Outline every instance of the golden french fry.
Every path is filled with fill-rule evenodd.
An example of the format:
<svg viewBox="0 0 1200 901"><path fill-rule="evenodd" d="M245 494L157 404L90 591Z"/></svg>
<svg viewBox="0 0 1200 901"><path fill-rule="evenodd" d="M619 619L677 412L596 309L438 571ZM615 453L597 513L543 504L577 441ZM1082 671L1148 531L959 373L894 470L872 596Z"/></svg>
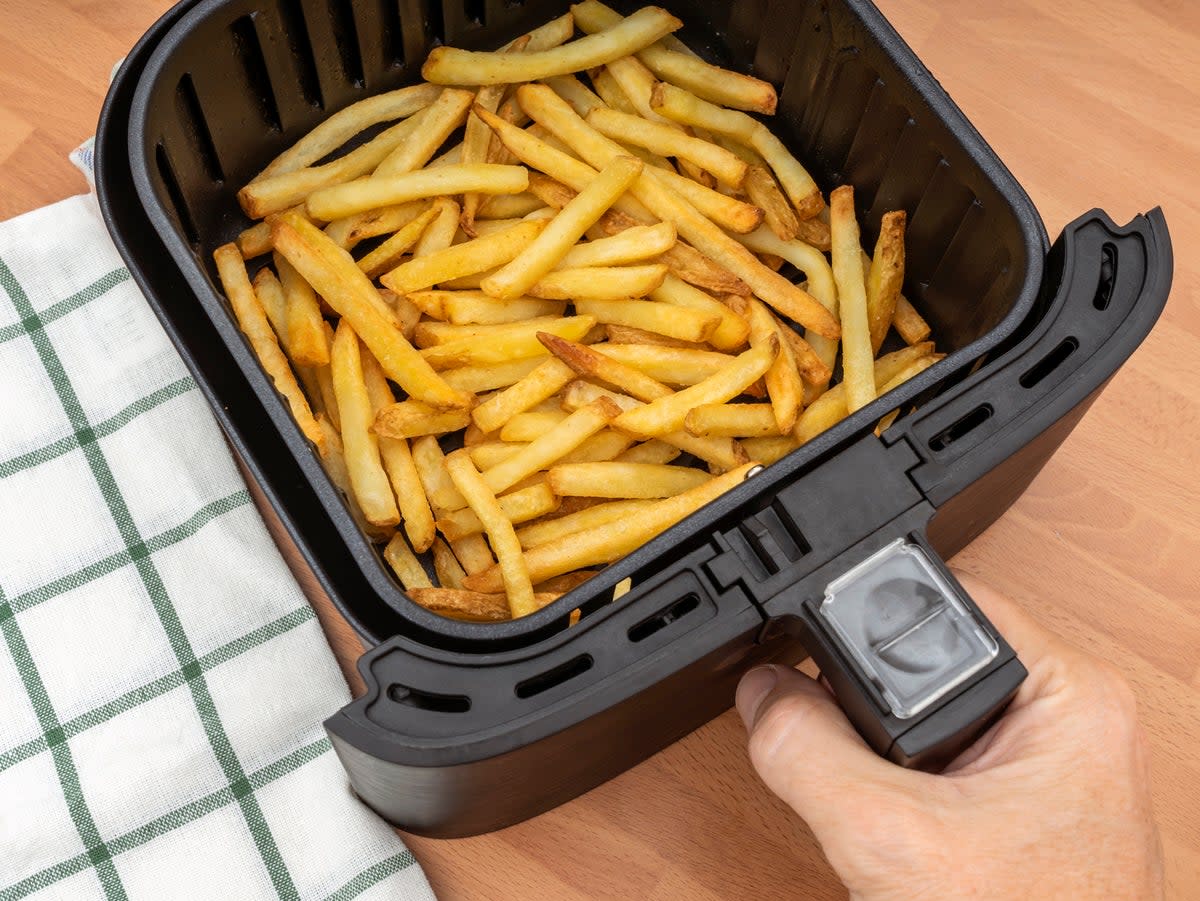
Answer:
<svg viewBox="0 0 1200 901"><path fill-rule="evenodd" d="M569 367L557 360L551 359L542 362L510 387L479 404L472 413L473 422L485 433L497 431L512 417L533 407L557 393L574 378L574 373Z"/></svg>
<svg viewBox="0 0 1200 901"><path fill-rule="evenodd" d="M591 316L575 316L555 320L517 323L492 332L487 335L465 338L421 350L420 355L436 369L448 369L471 365L508 362L517 359L546 355L546 351L536 338L537 331L544 331L574 340L582 339L596 323Z"/></svg>
<svg viewBox="0 0 1200 901"><path fill-rule="evenodd" d="M582 570L558 576L535 585L535 594L543 592L561 596L578 587L595 575L595 571L587 570ZM573 615L578 613L580 611L574 611Z"/></svg>
<svg viewBox="0 0 1200 901"><path fill-rule="evenodd" d="M404 588L409 591L416 589L433 588L432 582L406 542L403 536L397 533L386 546L383 552L383 556L396 574Z"/></svg>
<svg viewBox="0 0 1200 901"><path fill-rule="evenodd" d="M607 107L624 112L636 114L637 110L611 72L612 64L589 71L589 78L596 92L604 103L596 108Z"/></svg>
<svg viewBox="0 0 1200 901"><path fill-rule="evenodd" d="M385 207L334 220L327 225L323 231L339 246L350 251L365 239L392 234L402 229L431 207L428 200L422 199Z"/></svg>
<svg viewBox="0 0 1200 901"><path fill-rule="evenodd" d="M766 224L776 236L785 241L795 239L800 229L800 221L791 204L770 172L762 166L750 166L744 184L747 195L753 203L763 209Z"/></svg>
<svg viewBox="0 0 1200 901"><path fill-rule="evenodd" d="M641 49L683 26L678 19L658 7L644 7L615 27L551 49L532 53L508 54L465 51L450 47L437 47L431 52L422 68L422 75L427 81L437 84L469 85L510 84L569 74L600 66Z"/></svg>
<svg viewBox="0 0 1200 901"><path fill-rule="evenodd" d="M905 250L904 241L906 214L903 210L884 213L874 256L867 275L866 288L868 320L873 354L877 354L893 321L904 279L905 267Z"/></svg>
<svg viewBox="0 0 1200 901"><path fill-rule="evenodd" d="M435 303L439 305L445 319L450 323L458 325L492 325L509 324L543 317L560 318L564 312L564 303L530 298L519 298L509 301L498 301L481 291L432 291L428 292L418 292L408 295L410 299L419 294L424 295L418 303ZM434 298L427 295L439 295Z"/></svg>
<svg viewBox="0 0 1200 901"><path fill-rule="evenodd" d="M630 463L647 463L664 465L673 461L680 456L682 450L657 439L635 445L614 458L615 462Z"/></svg>
<svg viewBox="0 0 1200 901"><path fill-rule="evenodd" d="M669 223L659 223L651 226L635 226L610 237L600 238L573 246L554 268L561 269L599 267L625 265L655 258L668 251L676 245L677 237L674 226Z"/></svg>
<svg viewBox="0 0 1200 901"><path fill-rule="evenodd" d="M687 467L642 463L595 462L587 463L559 464L550 469L547 477L549 486L556 495L619 499L655 499L675 496L709 481L712 477L704 471Z"/></svg>
<svg viewBox="0 0 1200 901"><path fill-rule="evenodd" d="M874 354L872 350L859 230L854 207L854 188L845 184L831 192L830 211L832 242L832 265L839 298L839 313L843 329L842 340L842 355L847 406L851 414L877 397L873 371Z"/></svg>
<svg viewBox="0 0 1200 901"><path fill-rule="evenodd" d="M612 324L605 326L606 336L609 342L620 344L642 344L693 350L707 349L709 345L700 343L684 341L645 330L621 325Z"/></svg>
<svg viewBox="0 0 1200 901"><path fill-rule="evenodd" d="M517 194L528 188L528 173L523 167L489 164L449 165L395 175L364 178L315 190L307 196L306 207L310 215L327 221L382 207L420 199L473 192L492 194Z"/></svg>
<svg viewBox="0 0 1200 901"><path fill-rule="evenodd" d="M678 242L669 250L663 254L660 261L668 266L672 273L683 281L713 293L746 296L751 295L751 290L747 284L728 270L720 266L694 248L682 242Z"/></svg>
<svg viewBox="0 0 1200 901"><path fill-rule="evenodd" d="M382 464L377 436L369 429L374 416L363 374L359 341L348 320L343 319L335 332L331 361L333 380L341 416L341 435L345 450L345 457L353 493L368 520L378 526L395 526L401 521L392 487Z"/></svg>
<svg viewBox="0 0 1200 901"><path fill-rule="evenodd" d="M904 341L911 345L916 345L928 339L931 333L931 328L907 299L902 294L898 299L894 316L893 325Z"/></svg>
<svg viewBox="0 0 1200 901"><path fill-rule="evenodd" d="M519 414L508 421L501 429L499 435L501 441L508 442L520 442L527 443L532 441L561 422L568 414L560 409L553 411L529 411Z"/></svg>
<svg viewBox="0 0 1200 901"><path fill-rule="evenodd" d="M391 404L381 409L373 421L373 430L379 436L400 439L442 434L466 428L470 420L470 414L464 409L438 410L418 401L409 400Z"/></svg>
<svg viewBox="0 0 1200 901"><path fill-rule="evenodd" d="M448 545L442 539L438 538L431 547L435 572L438 581L443 588L461 589L466 575L465 570Z"/></svg>
<svg viewBox="0 0 1200 901"><path fill-rule="evenodd" d="M704 339L718 350L733 351L745 346L750 332L750 327L746 320L722 303L695 287L672 275L668 275L661 286L649 295L652 300L679 307L686 308L720 319L718 326Z"/></svg>
<svg viewBox="0 0 1200 901"><path fill-rule="evenodd" d="M559 464L602 462L614 460L630 449L634 441L621 433L610 430L603 430L587 439L577 448L559 460Z"/></svg>
<svg viewBox="0 0 1200 901"><path fill-rule="evenodd" d="M543 333L538 336L545 347L556 357L568 366L573 373L605 382L642 401L651 401L671 395L671 389L634 368L597 351L601 350L607 345L599 345L594 348Z"/></svg>
<svg viewBox="0 0 1200 901"><path fill-rule="evenodd" d="M377 527L367 520L352 491L341 438L326 416L320 414L316 421L324 437L325 449L322 455L322 463L332 483L344 497L351 516L371 542L386 543L395 535L395 527Z"/></svg>
<svg viewBox="0 0 1200 901"><path fill-rule="evenodd" d="M574 36L575 26L573 14L568 12L522 35L500 48L500 52L531 52L547 50L566 43Z"/></svg>
<svg viewBox="0 0 1200 901"><path fill-rule="evenodd" d="M512 523L506 516L491 487L476 469L466 450L459 450L446 457L446 465L452 480L482 524L496 555L510 609L514 617L527 615L537 609L530 575Z"/></svg>
<svg viewBox="0 0 1200 901"><path fill-rule="evenodd" d="M666 267L660 264L599 268L563 269L550 272L529 289L528 295L545 299L572 300L578 301L644 297L661 285L667 273Z"/></svg>
<svg viewBox="0 0 1200 901"><path fill-rule="evenodd" d="M619 142L643 147L655 153L689 161L711 173L721 181L736 189L742 187L747 171L747 164L728 151L716 145L687 135L675 128L612 109L595 109L588 115L586 121L601 133Z"/></svg>
<svg viewBox="0 0 1200 901"><path fill-rule="evenodd" d="M767 343L739 355L729 366L702 382L671 395L652 402L641 408L627 411L614 421L614 427L637 437L660 437L681 430L688 411L698 405L725 403L744 391L747 387L766 373L779 353L778 337L772 336Z"/></svg>
<svg viewBox="0 0 1200 901"><path fill-rule="evenodd" d="M460 218L460 206L454 201L445 197L434 199L433 208L438 211L435 219L425 230L413 251L413 257L418 258L432 255L452 246L457 231Z"/></svg>
<svg viewBox="0 0 1200 901"><path fill-rule="evenodd" d="M525 377L545 361L536 357L533 357L495 364L484 364L444 370L441 374L447 384L456 389L473 393L487 392L509 387Z"/></svg>
<svg viewBox="0 0 1200 901"><path fill-rule="evenodd" d="M637 516L630 516L569 534L532 548L523 555L531 580L538 582L584 567L610 562L634 550L745 480L751 468L748 464L732 470L678 496L657 502ZM466 586L473 590L490 591L500 590L504 583L499 569L495 567L465 579Z"/></svg>
<svg viewBox="0 0 1200 901"><path fill-rule="evenodd" d="M489 195L487 199L483 201L475 216L477 220L490 220L516 218L522 218L544 208L542 201L532 194L527 192L515 194L503 194Z"/></svg>
<svg viewBox="0 0 1200 901"><path fill-rule="evenodd" d="M485 571L495 564L495 559L490 549L486 538L481 534L468 536L464 538L449 542L450 547L465 572L470 575Z"/></svg>
<svg viewBox="0 0 1200 901"><path fill-rule="evenodd" d="M286 301L286 324L287 338L284 342L289 354L298 365L319 366L329 364L329 353L323 329L323 320L315 292L284 257L276 254L274 262Z"/></svg>
<svg viewBox="0 0 1200 901"><path fill-rule="evenodd" d="M712 312L645 300L577 300L575 306L579 313L592 316L600 323L619 325L641 329L692 343L701 343L707 340L723 320Z"/></svg>
<svg viewBox="0 0 1200 901"><path fill-rule="evenodd" d="M387 308L372 285L347 252L338 247L316 227L300 219L285 214L273 224L275 247L350 325L379 361L387 375L401 386L412 397L437 407L468 408L474 403L473 396L449 387L403 336L395 325L380 313L379 307Z"/></svg>
<svg viewBox="0 0 1200 901"><path fill-rule="evenodd" d="M573 75L560 75L542 79L543 83L550 87L573 107L579 115L584 116L593 109L605 105L605 101L594 92L588 88Z"/></svg>
<svg viewBox="0 0 1200 901"><path fill-rule="evenodd" d="M665 123L670 121L658 115L650 106L650 99L654 85L657 80L653 72L634 56L627 56L606 64L605 71L609 74L632 109L622 110L639 116L652 122ZM610 103L609 106L620 111L620 107ZM670 127L678 128L673 122Z"/></svg>
<svg viewBox="0 0 1200 901"><path fill-rule="evenodd" d="M338 148L348 140L371 126L387 121L407 118L434 102L443 91L435 85L419 84L364 99L341 110L319 124L293 145L273 160L253 181L258 181L310 166Z"/></svg>
<svg viewBox="0 0 1200 901"><path fill-rule="evenodd" d="M550 273L587 230L627 189L643 170L641 161L628 157L618 157L608 164L585 189L569 202L541 233L498 273L484 280L482 289L491 296L503 299L512 299L526 293Z"/></svg>
<svg viewBox="0 0 1200 901"><path fill-rule="evenodd" d="M653 379L668 385L693 385L708 378L734 360L729 355L712 351L638 344L602 343L591 346L593 350L641 372Z"/></svg>
<svg viewBox="0 0 1200 901"><path fill-rule="evenodd" d="M431 586L411 589L407 592L411 600L434 613L449 618L470 622L501 622L511 619L511 613L505 594L487 594L452 588L436 588ZM556 595L543 595L549 600L555 599Z"/></svg>
<svg viewBox="0 0 1200 901"><path fill-rule="evenodd" d="M415 257L383 275L381 280L384 285L399 294L411 294L463 276L479 273L512 260L542 232L546 225L545 221L528 221L499 232L474 239L425 256Z"/></svg>
<svg viewBox="0 0 1200 901"><path fill-rule="evenodd" d="M621 500L613 502L593 505L577 512L531 524L517 530L517 536L523 548L528 549L583 530L601 526L631 517L636 517L652 508L654 501L642 500Z"/></svg>
<svg viewBox="0 0 1200 901"><path fill-rule="evenodd" d="M419 552L427 551L437 535L433 515L408 444L406 440L379 436L378 441L380 457L385 471L392 486L406 534L413 548ZM370 354L362 354L362 369L373 416L396 402L380 365Z"/></svg>
<svg viewBox="0 0 1200 901"><path fill-rule="evenodd" d="M235 242L244 259L250 259L270 252L272 248L269 223L259 222L253 226L246 228L236 236Z"/></svg>
<svg viewBox="0 0 1200 901"><path fill-rule="evenodd" d="M764 376L764 380L780 434L792 430L803 403L804 389L790 343L782 333L782 328L763 304L751 297L748 302L751 331L750 346L766 345L773 338L779 342L779 354Z"/></svg>
<svg viewBox="0 0 1200 901"><path fill-rule="evenodd" d="M557 510L561 502L560 498L552 491L547 482L498 497L500 508L506 518L513 524L524 523ZM448 540L456 540L485 531L482 522L472 508L468 507L449 514L438 520L437 527ZM472 449L471 456L473 463L475 456Z"/></svg>
<svg viewBox="0 0 1200 901"><path fill-rule="evenodd" d="M832 376L832 371L824 362L807 340L791 328L777 319L779 333L790 347L796 367L807 386L819 386L822 391L828 384Z"/></svg>
<svg viewBox="0 0 1200 901"><path fill-rule="evenodd" d="M434 102L413 116L414 129L410 137L394 149L375 169L373 174L377 177L393 176L417 170L430 161L437 149L443 145L452 132L464 124L469 110L475 98L473 92L446 88Z"/></svg>
<svg viewBox="0 0 1200 901"><path fill-rule="evenodd" d="M523 448L524 443L508 443L501 441L488 441L481 443L469 445L469 449L473 462L482 471L496 465L514 454Z"/></svg>
<svg viewBox="0 0 1200 901"><path fill-rule="evenodd" d="M411 342L415 329L423 314L421 309L405 296L399 296L387 289L380 289L380 295L396 314L400 329L405 338Z"/></svg>
<svg viewBox="0 0 1200 901"><path fill-rule="evenodd" d="M411 452L426 495L436 518L440 518L449 513L467 506L445 469L445 458L437 439L432 436L425 436L412 441Z"/></svg>
<svg viewBox="0 0 1200 901"><path fill-rule="evenodd" d="M769 465L783 458L800 446L800 442L792 435L776 437L745 438L740 441L751 460L765 465Z"/></svg>
<svg viewBox="0 0 1200 901"><path fill-rule="evenodd" d="M704 405L693 408L685 417L685 427L690 434L701 436L750 438L779 436L784 433L779 427L774 410L767 404L722 404L718 405Z"/></svg>
<svg viewBox="0 0 1200 901"><path fill-rule="evenodd" d="M402 256L414 246L424 231L438 214L437 210L429 209L389 238L357 262L359 267L369 278L375 278L396 265Z"/></svg>
<svg viewBox="0 0 1200 901"><path fill-rule="evenodd" d="M243 258L235 243L220 246L214 253L218 274L228 300L241 329L246 336L255 354L277 389L284 397L301 431L323 452L325 442L323 433L315 419L308 401L298 383L267 319L262 303L256 295L247 274Z"/></svg>

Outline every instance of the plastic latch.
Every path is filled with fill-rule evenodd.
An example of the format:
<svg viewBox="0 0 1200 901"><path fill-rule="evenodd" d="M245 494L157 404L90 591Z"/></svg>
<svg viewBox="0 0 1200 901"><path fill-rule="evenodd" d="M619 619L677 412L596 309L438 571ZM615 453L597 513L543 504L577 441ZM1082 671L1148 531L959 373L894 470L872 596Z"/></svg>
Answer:
<svg viewBox="0 0 1200 901"><path fill-rule="evenodd" d="M828 584L819 612L831 632L881 695L897 719L914 717L988 665L998 655L999 646L948 579L920 547L900 538Z"/></svg>

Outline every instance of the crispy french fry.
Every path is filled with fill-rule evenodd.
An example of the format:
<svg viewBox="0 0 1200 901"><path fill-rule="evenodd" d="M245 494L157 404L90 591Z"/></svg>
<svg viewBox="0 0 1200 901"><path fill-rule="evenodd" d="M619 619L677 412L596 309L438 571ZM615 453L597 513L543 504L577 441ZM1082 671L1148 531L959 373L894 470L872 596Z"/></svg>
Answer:
<svg viewBox="0 0 1200 901"><path fill-rule="evenodd" d="M323 329L323 320L315 292L284 257L276 254L275 263L286 302L286 322L287 340L284 342L289 354L297 365L318 366L329 364L329 354Z"/></svg>
<svg viewBox="0 0 1200 901"><path fill-rule="evenodd" d="M435 517L440 518L449 513L467 506L445 469L445 458L437 439L432 436L425 436L412 441L411 452L423 487Z"/></svg>
<svg viewBox="0 0 1200 901"><path fill-rule="evenodd" d="M391 404L381 409L373 421L373 430L378 436L400 439L442 434L466 428L470 420L470 414L464 409L438 410L420 402L410 400Z"/></svg>
<svg viewBox="0 0 1200 901"><path fill-rule="evenodd" d="M614 427L638 437L646 438L664 436L682 429L688 410L703 404L725 403L740 394L751 384L766 373L779 353L778 337L772 336L767 342L740 355L729 366L702 382L639 408L624 412L614 423Z"/></svg>
<svg viewBox="0 0 1200 901"><path fill-rule="evenodd" d="M559 464L602 462L614 460L632 447L634 441L621 433L610 430L603 430L587 439L577 448L559 460Z"/></svg>
<svg viewBox="0 0 1200 901"><path fill-rule="evenodd" d="M657 114L650 106L650 97L657 78L637 57L627 56L607 64L605 69L617 85L622 94L628 99L631 109L621 111L630 112L657 124L670 122ZM617 111L621 108L611 103L608 105ZM671 128L679 128L675 124L671 123Z"/></svg>
<svg viewBox="0 0 1200 901"><path fill-rule="evenodd" d="M555 269L600 267L625 265L655 258L668 251L676 245L677 237L674 226L669 223L659 223L651 226L635 226L613 236L589 241L572 247L556 265Z"/></svg>
<svg viewBox="0 0 1200 901"><path fill-rule="evenodd" d="M641 463L595 462L590 463L558 464L548 471L548 484L556 495L619 499L650 499L672 497L705 483L712 478L707 472L687 467Z"/></svg>
<svg viewBox="0 0 1200 901"><path fill-rule="evenodd" d="M422 257L415 257L383 275L381 280L384 285L399 294L409 294L467 275L478 273L508 262L521 253L545 228L544 221L528 221L496 233L477 238Z"/></svg>
<svg viewBox="0 0 1200 901"><path fill-rule="evenodd" d="M635 549L745 480L752 467L744 465L711 480L678 496L659 501L636 517L630 516L567 535L532 548L523 557L532 581L539 582L576 569L613 561ZM470 577L465 582L472 590L495 591L504 585L499 568L493 568Z"/></svg>
<svg viewBox="0 0 1200 901"><path fill-rule="evenodd" d="M309 215L328 221L373 209L419 199L473 192L492 194L515 194L525 191L529 185L527 171L523 167L488 164L457 164L394 175L364 178L315 190L307 196L306 205Z"/></svg>
<svg viewBox="0 0 1200 901"><path fill-rule="evenodd" d="M643 147L655 153L689 161L711 173L721 181L736 189L742 187L748 168L745 162L721 147L689 136L674 128L612 109L595 109L588 115L586 121L601 133L619 142Z"/></svg>
<svg viewBox="0 0 1200 901"><path fill-rule="evenodd" d="M745 346L751 330L748 322L724 304L695 287L672 275L668 275L661 286L649 295L652 300L718 317L720 321L717 327L704 339L718 350L733 351Z"/></svg>
<svg viewBox="0 0 1200 901"><path fill-rule="evenodd" d="M593 316L598 322L638 328L693 343L704 343L722 322L721 317L710 311L675 306L671 304L644 300L576 300L575 307L582 314Z"/></svg>
<svg viewBox="0 0 1200 901"><path fill-rule="evenodd" d="M928 339L931 333L931 328L907 299L902 294L898 299L894 316L893 324L897 331L905 342L911 345L919 344Z"/></svg>
<svg viewBox="0 0 1200 901"><path fill-rule="evenodd" d="M787 325L776 319L780 334L790 347L796 367L807 386L827 386L833 372L824 362L807 340Z"/></svg>
<svg viewBox="0 0 1200 901"><path fill-rule="evenodd" d="M413 299L417 294L424 295L414 303L439 304L442 316L450 323L457 325L509 324L544 317L558 318L564 314L564 302L519 297L510 301L498 301L481 291L430 291L413 293L407 296Z"/></svg>
<svg viewBox="0 0 1200 901"><path fill-rule="evenodd" d="M747 195L752 202L763 209L766 224L776 236L785 241L795 239L800 229L800 221L791 204L770 172L762 166L750 166L744 184Z"/></svg>
<svg viewBox="0 0 1200 901"><path fill-rule="evenodd" d="M487 594L452 588L435 588L431 586L411 589L407 594L414 602L436 614L446 617L465 621L487 623L511 620L511 612L505 594ZM557 596L544 595L547 603Z"/></svg>
<svg viewBox="0 0 1200 901"><path fill-rule="evenodd" d="M324 414L317 417L317 423L324 437L325 450L322 456L322 463L331 482L345 498L348 511L355 522L373 543L387 543L395 534L395 527L377 527L367 520L354 495L351 486L341 438Z"/></svg>
<svg viewBox="0 0 1200 901"><path fill-rule="evenodd" d="M774 410L768 404L723 404L698 406L689 411L685 419L685 427L690 434L701 436L750 438L779 436L784 433L779 427Z"/></svg>
<svg viewBox="0 0 1200 901"><path fill-rule="evenodd" d="M428 551L436 535L434 518L407 441L381 436L378 439L380 457L385 471L392 486L406 534L413 548L419 552ZM363 375L374 416L396 402L384 374L377 361L368 353L362 355Z"/></svg>
<svg viewBox="0 0 1200 901"><path fill-rule="evenodd" d="M443 588L462 589L466 573L461 564L444 540L437 538L432 547L432 552L435 571L438 581Z"/></svg>
<svg viewBox="0 0 1200 901"><path fill-rule="evenodd" d="M389 238L357 262L359 267L369 278L375 278L396 265L403 254L407 253L416 243L424 231L438 214L437 210L429 209Z"/></svg>
<svg viewBox="0 0 1200 901"><path fill-rule="evenodd" d="M789 454L800 446L800 442L792 435L774 437L746 438L740 440L746 452L753 461L766 465L776 462Z"/></svg>
<svg viewBox="0 0 1200 901"><path fill-rule="evenodd" d="M568 366L573 373L608 383L623 392L643 401L650 401L671 395L671 389L634 368L597 351L604 348L605 344L594 348L543 333L537 337L551 353Z"/></svg>
<svg viewBox="0 0 1200 901"><path fill-rule="evenodd" d="M641 173L644 164L630 157L618 157L605 166L591 183L564 207L558 216L514 259L496 274L484 280L482 289L490 295L502 299L511 299L523 295L550 273L587 230L627 189Z"/></svg>
<svg viewBox="0 0 1200 901"><path fill-rule="evenodd" d="M668 385L693 385L708 378L733 361L733 356L708 350L697 350L640 344L601 343L592 346L593 350L633 368L658 381Z"/></svg>
<svg viewBox="0 0 1200 901"><path fill-rule="evenodd" d="M411 341L417 325L420 321L423 314L421 309L405 296L399 296L387 289L380 289L380 295L396 314L401 332L407 340Z"/></svg>
<svg viewBox="0 0 1200 901"><path fill-rule="evenodd" d="M432 583L424 569L409 547L403 536L397 533L386 546L383 552L383 556L396 574L404 588L409 591L416 589L429 588L433 587Z"/></svg>
<svg viewBox="0 0 1200 901"><path fill-rule="evenodd" d="M600 108L607 107L624 112L636 114L636 109L613 75L611 69L613 64L611 63L604 67L594 69L589 72L589 78L596 92L604 103L594 108Z"/></svg>
<svg viewBox="0 0 1200 901"><path fill-rule="evenodd" d="M545 84L551 88L574 108L579 115L584 116L593 109L605 105L605 101L594 92L588 88L573 75L561 75L541 79Z"/></svg>
<svg viewBox="0 0 1200 901"><path fill-rule="evenodd" d="M533 407L556 394L575 377L573 369L558 360L550 359L542 362L510 387L479 404L472 412L472 420L485 434L497 431L511 418Z"/></svg>
<svg viewBox="0 0 1200 901"><path fill-rule="evenodd" d="M680 279L712 293L748 296L752 293L747 284L728 270L720 266L689 245L679 242L661 256L661 261Z"/></svg>
<svg viewBox="0 0 1200 901"><path fill-rule="evenodd" d="M217 270L228 300L240 327L262 365L278 391L283 395L299 428L323 453L324 436L312 413L310 405L299 385L280 347L260 301L249 280L242 255L234 243L220 246L214 253Z"/></svg>
<svg viewBox="0 0 1200 901"><path fill-rule="evenodd" d="M573 300L580 302L587 300L606 300L643 297L660 287L667 273L666 266L659 264L620 267L569 269L551 271L530 288L528 292L530 296L546 299Z"/></svg>
<svg viewBox="0 0 1200 901"><path fill-rule="evenodd" d="M476 219L489 220L513 218L522 218L544 208L544 204L533 194L526 192L514 194L503 194L489 195L482 203L476 215Z"/></svg>
<svg viewBox="0 0 1200 901"><path fill-rule="evenodd" d="M501 331L494 331L486 337L472 337L420 350L421 356L436 369L449 369L472 365L508 362L517 359L546 355L546 351L536 338L537 331L544 331L574 340L581 340L596 324L591 316L574 316L551 321L526 322L514 324Z"/></svg>
<svg viewBox="0 0 1200 901"><path fill-rule="evenodd" d="M481 471L490 468L495 465L510 457L523 447L525 443L508 443L501 441L488 441L468 446L472 459L475 464Z"/></svg>
<svg viewBox="0 0 1200 901"><path fill-rule="evenodd" d="M594 505L577 512L531 524L517 530L517 536L524 549L528 549L576 532L601 526L631 517L635 518L652 508L654 501L642 500L620 500L609 503Z"/></svg>
<svg viewBox="0 0 1200 901"><path fill-rule="evenodd" d="M527 615L537 609L530 575L512 523L506 516L491 487L476 469L465 449L449 454L445 461L451 479L480 521L496 554L505 592L512 615L516 617Z"/></svg>
<svg viewBox="0 0 1200 901"><path fill-rule="evenodd" d="M434 199L433 208L437 211L437 215L423 233L413 250L413 258L420 258L437 253L451 246L457 231L460 218L460 206L454 201L445 197Z"/></svg>
<svg viewBox="0 0 1200 901"><path fill-rule="evenodd" d="M547 482L498 497L500 508L506 518L514 525L527 522L557 510L561 502L560 498L552 492ZM437 527L450 541L485 532L482 522L472 508L468 507L447 515L438 521ZM473 462L475 457L472 451L471 456Z"/></svg>
<svg viewBox="0 0 1200 901"><path fill-rule="evenodd" d="M365 239L392 234L402 229L431 207L428 200L422 199L385 207L335 220L327 225L323 231L339 246L350 251Z"/></svg>
<svg viewBox="0 0 1200 901"><path fill-rule="evenodd" d="M905 251L904 240L906 215L904 211L886 212L882 218L880 232L866 281L867 313L873 354L877 354L893 321L904 279L905 265Z"/></svg>
<svg viewBox="0 0 1200 901"><path fill-rule="evenodd" d="M412 117L415 127L410 137L394 149L374 170L374 175L378 177L394 176L417 170L430 161L437 149L443 145L452 132L464 124L469 110L475 98L473 92L447 88L441 93L436 101Z"/></svg>
<svg viewBox="0 0 1200 901"><path fill-rule="evenodd" d="M449 542L452 551L466 573L470 575L485 571L495 564L495 559L490 549L486 538L481 534L468 536L464 538Z"/></svg>
<svg viewBox="0 0 1200 901"><path fill-rule="evenodd" d="M605 327L607 340L612 343L623 344L638 344L651 345L684 349L707 349L709 345L700 343L684 341L645 330L632 327L614 324L610 324Z"/></svg>
<svg viewBox="0 0 1200 901"><path fill-rule="evenodd" d="M368 520L379 527L399 525L400 517L392 487L381 461L378 437L369 429L374 415L363 374L359 341L348 320L343 319L335 332L331 362L334 387L341 415L341 435L345 450L345 457L353 493Z"/></svg>
<svg viewBox="0 0 1200 901"><path fill-rule="evenodd" d="M527 443L532 441L561 422L568 414L560 409L555 411L537 412L529 411L516 415L501 428L499 436L502 442L522 442Z"/></svg>
<svg viewBox="0 0 1200 901"><path fill-rule="evenodd" d="M272 248L269 223L260 222L245 229L236 236L235 242L244 259L250 259L270 252Z"/></svg>
<svg viewBox="0 0 1200 901"><path fill-rule="evenodd" d="M578 587L595 575L595 571L583 570L561 575L545 581L534 586L535 594L544 592L561 596Z"/></svg>
<svg viewBox="0 0 1200 901"><path fill-rule="evenodd" d="M474 402L472 395L450 388L407 341L395 325L379 312L380 305L386 308L375 289L361 272L351 257L314 226L296 217L284 215L273 224L274 245L297 270L353 328L381 364L386 374L395 381L412 397L438 407L469 408Z"/></svg>
<svg viewBox="0 0 1200 901"><path fill-rule="evenodd" d="M532 357L502 363L477 365L445 370L441 374L448 385L455 389L475 393L485 392L509 387L525 377L544 361L536 357Z"/></svg>
<svg viewBox="0 0 1200 901"><path fill-rule="evenodd" d="M615 462L632 463L648 463L664 465L677 459L681 453L680 449L656 439L635 445L614 458Z"/></svg>
<svg viewBox="0 0 1200 901"><path fill-rule="evenodd" d="M430 53L422 69L422 75L428 81L437 84L469 85L510 84L569 74L599 66L642 49L682 26L679 20L658 7L644 7L615 27L548 50L533 53L505 54L466 51L445 46L436 48Z"/></svg>
<svg viewBox="0 0 1200 901"><path fill-rule="evenodd" d="M842 354L848 411L852 413L876 399L876 386L873 376L873 360L864 275L861 258L860 234L854 207L854 191L852 186L844 185L832 191L830 211L832 240L832 265L839 298L839 313L843 327Z"/></svg>
<svg viewBox="0 0 1200 901"><path fill-rule="evenodd" d="M779 352L774 362L763 377L780 434L791 430L803 404L804 390L790 342L782 333L782 328L763 304L752 298L748 302L751 331L750 344L754 346L764 345L774 338L779 342Z"/></svg>

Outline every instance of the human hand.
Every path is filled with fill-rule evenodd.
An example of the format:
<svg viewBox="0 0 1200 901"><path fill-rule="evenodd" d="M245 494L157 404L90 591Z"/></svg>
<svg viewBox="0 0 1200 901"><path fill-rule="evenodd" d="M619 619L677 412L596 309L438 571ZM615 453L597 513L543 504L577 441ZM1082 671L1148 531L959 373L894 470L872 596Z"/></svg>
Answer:
<svg viewBox="0 0 1200 901"><path fill-rule="evenodd" d="M1003 717L939 775L906 770L876 756L858 735L826 689L800 672L782 667L760 667L745 675L737 692L737 707L749 730L750 759L766 785L806 820L854 900L925 899L1156 899L1163 895L1162 854L1151 806L1147 743L1137 720L1134 694L1117 670L1047 632L1007 599L965 575L963 585L1016 651L1030 673Z"/></svg>

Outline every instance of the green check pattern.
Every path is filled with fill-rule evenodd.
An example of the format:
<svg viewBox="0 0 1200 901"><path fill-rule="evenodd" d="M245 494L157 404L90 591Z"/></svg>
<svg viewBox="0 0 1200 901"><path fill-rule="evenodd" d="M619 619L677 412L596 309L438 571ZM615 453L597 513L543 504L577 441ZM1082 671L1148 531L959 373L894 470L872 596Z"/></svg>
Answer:
<svg viewBox="0 0 1200 901"><path fill-rule="evenodd" d="M77 197L0 225L0 693L0 899L330 898L433 898L423 873L392 831L354 798L319 723L348 700L347 690L312 612L267 534L205 402L109 242L92 196Z"/></svg>

